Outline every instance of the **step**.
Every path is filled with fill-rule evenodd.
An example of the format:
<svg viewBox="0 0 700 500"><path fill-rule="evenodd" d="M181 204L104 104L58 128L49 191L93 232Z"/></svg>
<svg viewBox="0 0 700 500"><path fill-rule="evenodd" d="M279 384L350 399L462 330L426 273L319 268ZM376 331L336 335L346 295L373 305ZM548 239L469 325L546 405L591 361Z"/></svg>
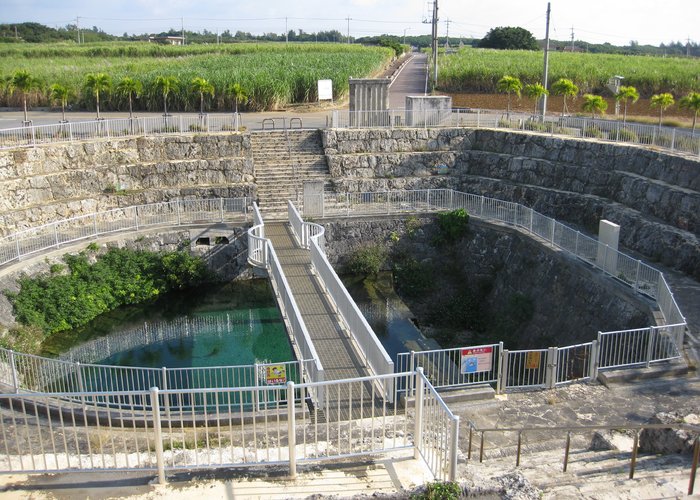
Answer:
<svg viewBox="0 0 700 500"><path fill-rule="evenodd" d="M455 402L476 401L495 399L495 391L489 384L480 384L478 385L456 389L439 390L440 395L445 403L448 404Z"/></svg>
<svg viewBox="0 0 700 500"><path fill-rule="evenodd" d="M657 378L675 378L687 376L689 372L687 364L681 361L671 363L652 364L649 368L644 367L619 370L611 370L599 371L598 376L598 380L607 387L611 384L620 383Z"/></svg>

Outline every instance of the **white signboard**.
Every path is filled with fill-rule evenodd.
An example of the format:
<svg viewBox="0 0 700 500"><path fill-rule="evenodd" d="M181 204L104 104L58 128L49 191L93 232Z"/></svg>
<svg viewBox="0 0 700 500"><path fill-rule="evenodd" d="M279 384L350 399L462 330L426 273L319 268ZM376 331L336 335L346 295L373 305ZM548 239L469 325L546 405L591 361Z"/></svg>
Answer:
<svg viewBox="0 0 700 500"><path fill-rule="evenodd" d="M332 80L328 79L329 80L318 80L318 101L325 100L333 100L332 84Z"/></svg>

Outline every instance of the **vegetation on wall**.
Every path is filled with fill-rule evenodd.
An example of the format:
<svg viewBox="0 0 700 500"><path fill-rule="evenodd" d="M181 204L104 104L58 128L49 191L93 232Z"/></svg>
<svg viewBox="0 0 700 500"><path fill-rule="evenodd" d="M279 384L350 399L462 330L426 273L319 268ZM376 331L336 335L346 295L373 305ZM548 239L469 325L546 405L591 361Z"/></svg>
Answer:
<svg viewBox="0 0 700 500"><path fill-rule="evenodd" d="M6 293L14 306L15 317L19 323L39 330L43 336L81 326L97 316L122 305L148 302L169 291L196 285L208 280L211 276L203 261L183 251L158 253L125 249L111 248L104 254L96 255L93 247L79 254L63 256L66 266L65 272L60 267L52 266L53 274L31 278L26 276L19 279L20 289L17 293Z"/></svg>
<svg viewBox="0 0 700 500"><path fill-rule="evenodd" d="M383 267L387 259L388 253L386 248L380 244L367 244L356 250L351 256L348 266L348 270L350 273L364 276L375 277Z"/></svg>

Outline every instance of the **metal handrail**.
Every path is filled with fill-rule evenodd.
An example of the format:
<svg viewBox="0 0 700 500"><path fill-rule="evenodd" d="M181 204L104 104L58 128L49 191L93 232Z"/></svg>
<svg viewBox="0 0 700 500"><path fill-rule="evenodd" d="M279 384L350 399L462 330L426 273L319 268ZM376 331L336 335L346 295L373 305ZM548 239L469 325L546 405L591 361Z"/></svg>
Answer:
<svg viewBox="0 0 700 500"><path fill-rule="evenodd" d="M473 445L473 433L480 433L479 462L483 462L485 447L485 433L489 432L493 433L518 432L516 455L516 466L520 465L522 446L522 434L526 432L544 431L550 434L554 432L567 432L563 465L563 472L567 472L571 438L571 434L587 431L602 430L629 430L635 432L633 448L631 453L629 479L634 479L638 449L640 432L646 429L666 429L691 431L698 434L693 441L692 463L690 471L688 487L688 495L693 495L694 487L698 467L700 460L700 425L680 423L656 424L652 423L644 424L591 425L551 426L542 427L534 426L491 428L479 428L472 421L467 420L469 431L467 459L471 460Z"/></svg>

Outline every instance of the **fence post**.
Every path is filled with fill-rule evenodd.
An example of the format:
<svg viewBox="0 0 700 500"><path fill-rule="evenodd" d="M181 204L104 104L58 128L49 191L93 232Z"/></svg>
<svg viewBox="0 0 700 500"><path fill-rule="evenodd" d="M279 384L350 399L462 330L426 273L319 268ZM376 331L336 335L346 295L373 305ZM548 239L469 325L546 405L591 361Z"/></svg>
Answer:
<svg viewBox="0 0 700 500"><path fill-rule="evenodd" d="M550 389L554 387L556 383L556 374L558 362L558 347L549 347L547 353L546 365L545 382L545 386Z"/></svg>
<svg viewBox="0 0 700 500"><path fill-rule="evenodd" d="M181 219L180 206L180 202L181 201L177 200L175 202L177 218L177 222L178 226L181 225Z"/></svg>
<svg viewBox="0 0 700 500"><path fill-rule="evenodd" d="M93 229L95 238L97 238L98 234L97 225L96 214L93 214Z"/></svg>
<svg viewBox="0 0 700 500"><path fill-rule="evenodd" d="M163 390L168 390L167 373L167 368L163 366L161 370L162 378L162 384ZM164 395L164 401L166 417L170 420L170 404L169 399L170 399L168 395Z"/></svg>
<svg viewBox="0 0 700 500"><path fill-rule="evenodd" d="M694 487L698 465L700 457L700 438L696 438L694 443L693 456L688 489L688 496L692 495L694 491Z"/></svg>
<svg viewBox="0 0 700 500"><path fill-rule="evenodd" d="M551 236L550 238L552 247L554 248L554 242L555 232L556 222L554 219L550 219L551 221Z"/></svg>
<svg viewBox="0 0 700 500"><path fill-rule="evenodd" d="M80 397L83 410L85 412L85 397L82 393L84 393L84 384L82 374L82 366L80 362L75 362L76 372L76 376L78 388L78 392L81 392L81 397Z"/></svg>
<svg viewBox="0 0 700 500"><path fill-rule="evenodd" d="M424 391L423 368L421 367L416 368L415 377L416 380L415 385L416 389L415 402L415 418L414 441L414 459L420 459L420 449L422 441L422 430L423 408Z"/></svg>
<svg viewBox="0 0 700 500"><path fill-rule="evenodd" d="M451 422L450 435L450 460L448 481L454 482L456 478L458 457L458 442L460 417L456 415Z"/></svg>
<svg viewBox="0 0 700 500"><path fill-rule="evenodd" d="M484 196L481 196L480 205L480 217L483 217L484 205L484 200L485 200Z"/></svg>
<svg viewBox="0 0 700 500"><path fill-rule="evenodd" d="M673 152L675 148L676 128L673 128L672 131L672 139L670 148Z"/></svg>
<svg viewBox="0 0 700 500"><path fill-rule="evenodd" d="M636 274L634 288L635 292L639 292L639 276L641 263L641 259L637 261Z"/></svg>
<svg viewBox="0 0 700 500"><path fill-rule="evenodd" d="M35 126L31 124L32 145L34 147L36 147L36 133Z"/></svg>
<svg viewBox="0 0 700 500"><path fill-rule="evenodd" d="M69 139L72 143L73 139L72 124L72 123L69 122L68 125L69 135Z"/></svg>
<svg viewBox="0 0 700 500"><path fill-rule="evenodd" d="M508 350L502 349L501 350L499 373L497 381L497 388L496 393L501 394L507 386L508 362Z"/></svg>
<svg viewBox="0 0 700 500"><path fill-rule="evenodd" d="M220 202L220 222L224 223L224 200L223 198L219 198Z"/></svg>
<svg viewBox="0 0 700 500"><path fill-rule="evenodd" d="M19 383L17 369L16 367L15 354L13 350L9 350L9 358L11 370L13 389L14 394L19 392Z"/></svg>
<svg viewBox="0 0 700 500"><path fill-rule="evenodd" d="M253 397L254 408L256 412L259 411L259 364L256 362L254 365L254 399Z"/></svg>
<svg viewBox="0 0 700 500"><path fill-rule="evenodd" d="M135 228L138 232L139 228L138 211L138 207L135 207L134 212L135 224Z"/></svg>
<svg viewBox="0 0 700 500"><path fill-rule="evenodd" d="M598 375L598 362L599 344L598 340L593 340L591 343L591 347L589 363L589 375L592 380L596 380Z"/></svg>
<svg viewBox="0 0 700 500"><path fill-rule="evenodd" d="M179 132L182 133L183 133L183 116L181 115L179 115Z"/></svg>
<svg viewBox="0 0 700 500"><path fill-rule="evenodd" d="M164 465L164 460L162 436L161 420L160 418L159 391L157 387L153 387L150 389L150 393L155 445L156 459L158 475L158 483L162 485L166 484Z"/></svg>
<svg viewBox="0 0 700 500"><path fill-rule="evenodd" d="M656 337L656 327L651 326L649 329L649 335L647 348L646 359L646 368L649 368L652 360L653 352L654 341Z"/></svg>
<svg viewBox="0 0 700 500"><path fill-rule="evenodd" d="M53 226L54 229L55 245L58 248L60 245L58 237L57 226L55 223Z"/></svg>
<svg viewBox="0 0 700 500"><path fill-rule="evenodd" d="M480 109L477 109L477 119L476 128L479 128L480 126Z"/></svg>
<svg viewBox="0 0 700 500"><path fill-rule="evenodd" d="M635 471L638 451L639 438L640 430L637 430L634 437L630 468L629 479L633 479Z"/></svg>
<svg viewBox="0 0 700 500"><path fill-rule="evenodd" d="M287 417L288 425L288 442L289 460L290 476L292 479L296 478L297 473L296 458L296 445L295 422L295 401L294 382L290 380L287 384L287 399L288 419Z"/></svg>

